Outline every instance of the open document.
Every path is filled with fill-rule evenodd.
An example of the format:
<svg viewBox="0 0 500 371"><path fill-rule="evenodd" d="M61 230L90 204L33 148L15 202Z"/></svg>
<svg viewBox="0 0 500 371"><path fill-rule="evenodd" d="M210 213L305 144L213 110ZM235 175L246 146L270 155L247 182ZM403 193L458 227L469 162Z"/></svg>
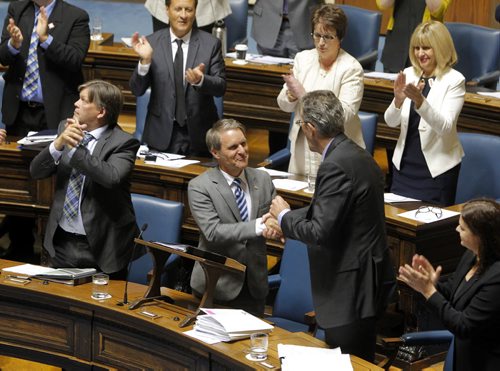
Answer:
<svg viewBox="0 0 500 371"><path fill-rule="evenodd" d="M306 370L325 371L329 370L346 371L352 371L353 368L348 354L342 354L340 348L330 349L302 346L283 344L278 344L278 352L281 363L281 369L284 371L301 371Z"/></svg>

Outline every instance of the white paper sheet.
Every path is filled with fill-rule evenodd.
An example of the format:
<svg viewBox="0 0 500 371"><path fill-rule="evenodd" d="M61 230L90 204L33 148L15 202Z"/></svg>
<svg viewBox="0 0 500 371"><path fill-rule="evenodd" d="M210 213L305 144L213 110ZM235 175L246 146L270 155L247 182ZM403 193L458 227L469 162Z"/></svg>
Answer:
<svg viewBox="0 0 500 371"><path fill-rule="evenodd" d="M259 167L258 170L261 170L267 172L271 177L275 176L276 177L287 177L293 175L292 173L270 169L263 167Z"/></svg>
<svg viewBox="0 0 500 371"><path fill-rule="evenodd" d="M325 371L329 370L344 371L351 371L353 370L349 355L347 354L342 354L340 348L330 349L302 346L283 344L278 344L278 352L281 362L282 371L301 371L306 370Z"/></svg>
<svg viewBox="0 0 500 371"><path fill-rule="evenodd" d="M294 180L284 179L272 179L273 183L276 188L281 189L295 191L303 189L307 187L308 186L307 182Z"/></svg>
<svg viewBox="0 0 500 371"><path fill-rule="evenodd" d="M174 160L168 160L157 158L156 161L145 161L146 164L150 164L167 167L172 168L179 168L192 164L201 162L197 160L188 160L184 159Z"/></svg>
<svg viewBox="0 0 500 371"><path fill-rule="evenodd" d="M481 95L495 98L500 99L500 91L496 91L498 92L477 92L477 94Z"/></svg>
<svg viewBox="0 0 500 371"><path fill-rule="evenodd" d="M215 344L221 342L221 340L215 337L205 333L194 330L189 330L182 333L184 334L191 337L199 340L205 342L203 343L211 344Z"/></svg>
<svg viewBox="0 0 500 371"><path fill-rule="evenodd" d="M398 216L404 217L409 219L414 220L425 223L430 223L446 219L460 214L461 213L445 209L441 209L442 213L426 212L421 212L417 213L417 209L398 214Z"/></svg>
<svg viewBox="0 0 500 371"><path fill-rule="evenodd" d="M416 199L415 199L398 195L393 193L384 193L384 202L387 203L409 202L416 202L421 201Z"/></svg>
<svg viewBox="0 0 500 371"><path fill-rule="evenodd" d="M378 79L382 79L394 81L396 80L397 74L395 73L388 73L372 71L373 72L368 72L364 74L364 77L369 78Z"/></svg>

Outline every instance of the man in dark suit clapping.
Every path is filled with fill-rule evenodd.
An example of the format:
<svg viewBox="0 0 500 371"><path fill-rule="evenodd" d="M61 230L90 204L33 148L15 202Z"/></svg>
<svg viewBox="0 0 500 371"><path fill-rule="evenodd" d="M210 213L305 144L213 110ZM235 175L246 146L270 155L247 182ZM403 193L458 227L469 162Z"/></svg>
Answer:
<svg viewBox="0 0 500 371"><path fill-rule="evenodd" d="M166 0L167 13L170 21L170 27L158 31L147 37L140 37L136 32L132 38L132 46L141 59L130 80L131 91L137 96L141 96L150 86L151 96L144 131L143 140L151 149L187 155L210 156L205 144L205 134L218 117L213 97L223 95L226 87L224 62L221 50L221 41L210 34L193 27L197 0Z"/></svg>
<svg viewBox="0 0 500 371"><path fill-rule="evenodd" d="M23 137L30 131L37 131L49 128L56 129L59 122L72 115L74 102L78 99L78 85L83 82L82 65L90 44L89 17L85 11L61 0L22 0L10 2L8 12L2 31L0 46L0 63L9 69L4 73L5 85L3 97L2 114L8 135ZM34 239L33 234L34 219L7 216L1 226L2 233L8 231L11 241L9 258L22 260L32 253Z"/></svg>

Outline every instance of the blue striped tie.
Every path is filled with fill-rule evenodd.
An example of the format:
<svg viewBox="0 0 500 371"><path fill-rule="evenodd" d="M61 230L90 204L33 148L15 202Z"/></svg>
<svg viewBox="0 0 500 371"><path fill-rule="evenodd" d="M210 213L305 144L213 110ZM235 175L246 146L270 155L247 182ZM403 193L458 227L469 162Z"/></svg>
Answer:
<svg viewBox="0 0 500 371"><path fill-rule="evenodd" d="M237 205L240 212L241 217L242 221L247 221L248 219L248 210L245 195L241 187L241 179L236 177L232 183L236 186L235 195Z"/></svg>
<svg viewBox="0 0 500 371"><path fill-rule="evenodd" d="M26 70L23 84L22 93L22 98L27 101L30 101L34 96L38 88L39 74L39 68L38 61L37 50L39 39L37 32L36 32L38 17L35 15L34 25L30 41L28 56L26 64Z"/></svg>
<svg viewBox="0 0 500 371"><path fill-rule="evenodd" d="M71 173L68 185L64 204L63 209L63 213L65 217L69 220L73 220L78 215L80 196L84 177L82 173L75 169L73 169ZM80 143L80 145L85 146L94 138L90 133L86 133L83 140Z"/></svg>

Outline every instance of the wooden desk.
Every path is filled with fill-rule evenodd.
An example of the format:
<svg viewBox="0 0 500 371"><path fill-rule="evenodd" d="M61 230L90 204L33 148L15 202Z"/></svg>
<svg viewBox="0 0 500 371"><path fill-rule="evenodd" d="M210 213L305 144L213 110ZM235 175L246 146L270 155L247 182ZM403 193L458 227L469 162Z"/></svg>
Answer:
<svg viewBox="0 0 500 371"><path fill-rule="evenodd" d="M447 219L436 223L424 224L397 216L405 209L390 205L385 205L386 223L388 242L392 252L395 268L410 261L414 253L425 254L434 264L443 266L444 274L453 272L463 251L455 229L458 217ZM47 218L52 199L53 179L37 181L30 179L27 168L33 153L17 149L15 142L0 147L0 213L39 217L40 229L43 233L43 221ZM165 199L183 202L188 206L187 189L189 181L207 169L197 163L180 169L173 169L146 164L141 160L137 160L132 177L132 191ZM400 309L405 313L407 326L417 329L420 325L416 314L420 296L401 285ZM187 243L198 245L199 230L191 215L189 207L185 207L182 228L182 240ZM280 190L278 193L284 197L294 209L309 205L311 195L302 191L293 192ZM270 244L268 251L270 255L281 256L282 248L279 244ZM459 210L458 205L454 209Z"/></svg>
<svg viewBox="0 0 500 371"><path fill-rule="evenodd" d="M249 127L266 129L277 132L288 133L290 114L281 111L277 105L276 99L283 84L282 74L286 73L290 70L290 66L272 66L249 63L243 66L233 64L231 58L226 58L227 88L224 98L224 116L240 120ZM128 83L130 77L138 62L138 58L134 51L120 43L116 43L111 46L92 43L84 64L84 74L86 79L101 78L115 83L123 90L125 97L125 109L129 112L135 112L135 98L131 92ZM474 94L467 93L464 106L460 115L458 123L459 131L477 132L496 135L500 135L500 99L489 98ZM393 147L399 135L399 129L390 128L384 123L383 114L393 98L392 82L384 80L365 79L365 87L361 110L379 113L379 124L377 132L377 144L389 147Z"/></svg>
<svg viewBox="0 0 500 371"><path fill-rule="evenodd" d="M245 358L245 352L249 347L249 340L209 345L182 334L187 329L179 329L177 318L192 312L184 306L154 303L146 309L162 317L151 319L140 314L141 309L131 311L125 306L116 305L123 296L124 282L111 280L109 290L113 298L102 301L96 301L90 298L92 287L90 283L74 287L53 283L45 285L39 280L34 280L24 286L6 281L6 274L2 273L0 280L0 354L41 362L69 369L103 369L112 368L132 370L160 369L179 370L265 370L266 368ZM320 347L326 347L325 343L303 333L291 333L276 327L270 335L268 362L279 368L278 343ZM376 366L351 355L353 370L383 370ZM172 296L178 304L186 305L193 300L190 295L169 290L168 294ZM141 297L146 287L131 283L129 287L129 299ZM0 260L0 269L17 264L6 260Z"/></svg>

